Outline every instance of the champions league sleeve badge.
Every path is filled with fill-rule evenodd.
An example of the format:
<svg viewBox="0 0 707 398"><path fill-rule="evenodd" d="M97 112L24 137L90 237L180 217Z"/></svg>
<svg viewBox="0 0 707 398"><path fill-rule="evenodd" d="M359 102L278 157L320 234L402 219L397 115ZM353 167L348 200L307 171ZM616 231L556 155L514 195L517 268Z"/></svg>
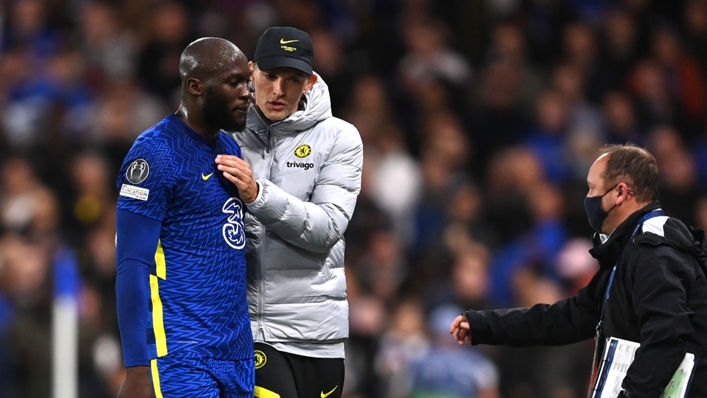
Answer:
<svg viewBox="0 0 707 398"><path fill-rule="evenodd" d="M146 180L149 174L149 165L145 160L140 158L133 161L128 167L126 173L126 177L129 182L133 184L139 184Z"/></svg>

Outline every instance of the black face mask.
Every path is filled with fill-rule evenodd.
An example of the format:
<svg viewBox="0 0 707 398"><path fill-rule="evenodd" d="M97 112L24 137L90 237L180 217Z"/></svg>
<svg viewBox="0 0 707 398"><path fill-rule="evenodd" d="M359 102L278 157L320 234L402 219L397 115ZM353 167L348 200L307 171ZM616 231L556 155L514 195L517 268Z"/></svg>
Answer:
<svg viewBox="0 0 707 398"><path fill-rule="evenodd" d="M599 233L602 233L601 228L603 222L611 211L617 206L615 205L607 211L604 211L601 207L602 198L607 194L616 188L618 184L616 185L604 193L603 195L590 197L585 197L584 203L585 211L587 215L590 226Z"/></svg>

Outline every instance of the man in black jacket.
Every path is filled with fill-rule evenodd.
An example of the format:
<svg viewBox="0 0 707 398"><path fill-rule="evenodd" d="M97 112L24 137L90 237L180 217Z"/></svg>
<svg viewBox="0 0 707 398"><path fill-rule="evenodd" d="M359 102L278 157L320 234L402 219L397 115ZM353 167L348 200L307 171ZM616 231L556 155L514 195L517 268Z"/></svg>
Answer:
<svg viewBox="0 0 707 398"><path fill-rule="evenodd" d="M529 308L483 311L470 310L455 319L449 329L459 343L523 346L540 345L565 345L596 337L601 346L608 336L637 342L641 344L623 382L620 397L659 398L687 352L695 354L695 369L688 398L707 397L707 254L702 231L691 230L677 219L664 216L658 201L659 175L655 158L644 149L629 145L606 146L590 169L587 178L589 189L585 202L589 223L597 232L594 237L594 248L589 252L600 262L600 269L588 284L574 296L552 304L539 304Z"/></svg>

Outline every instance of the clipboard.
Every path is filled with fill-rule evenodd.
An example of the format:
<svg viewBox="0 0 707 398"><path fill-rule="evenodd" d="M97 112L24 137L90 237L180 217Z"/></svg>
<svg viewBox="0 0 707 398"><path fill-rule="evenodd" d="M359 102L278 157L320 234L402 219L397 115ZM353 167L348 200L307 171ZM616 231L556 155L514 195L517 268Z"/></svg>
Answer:
<svg viewBox="0 0 707 398"><path fill-rule="evenodd" d="M610 336L607 340L601 360L599 371L591 398L616 398L622 389L621 385L626 373L634 358L636 350L640 347L639 343ZM694 369L695 355L687 352L683 360L660 397L661 398L686 398Z"/></svg>

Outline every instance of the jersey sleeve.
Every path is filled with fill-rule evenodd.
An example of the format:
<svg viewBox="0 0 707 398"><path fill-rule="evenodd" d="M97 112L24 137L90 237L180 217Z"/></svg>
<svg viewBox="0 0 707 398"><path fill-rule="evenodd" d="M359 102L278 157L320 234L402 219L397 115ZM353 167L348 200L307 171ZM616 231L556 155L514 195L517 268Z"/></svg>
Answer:
<svg viewBox="0 0 707 398"><path fill-rule="evenodd" d="M117 186L119 193L117 208L151 218L160 222L164 220L168 204L171 198L176 178L176 170L173 153L166 141L156 138L146 138L140 137L133 146L126 157L120 170L117 181Z"/></svg>
<svg viewBox="0 0 707 398"><path fill-rule="evenodd" d="M117 228L116 243L116 263L117 267L116 282L116 297L117 317L123 350L124 362L125 367L140 366L145 366L149 364L147 333L150 295L149 280L149 274L154 268L154 254L157 246L161 228L161 223L150 218L119 209L116 213L116 224Z"/></svg>

